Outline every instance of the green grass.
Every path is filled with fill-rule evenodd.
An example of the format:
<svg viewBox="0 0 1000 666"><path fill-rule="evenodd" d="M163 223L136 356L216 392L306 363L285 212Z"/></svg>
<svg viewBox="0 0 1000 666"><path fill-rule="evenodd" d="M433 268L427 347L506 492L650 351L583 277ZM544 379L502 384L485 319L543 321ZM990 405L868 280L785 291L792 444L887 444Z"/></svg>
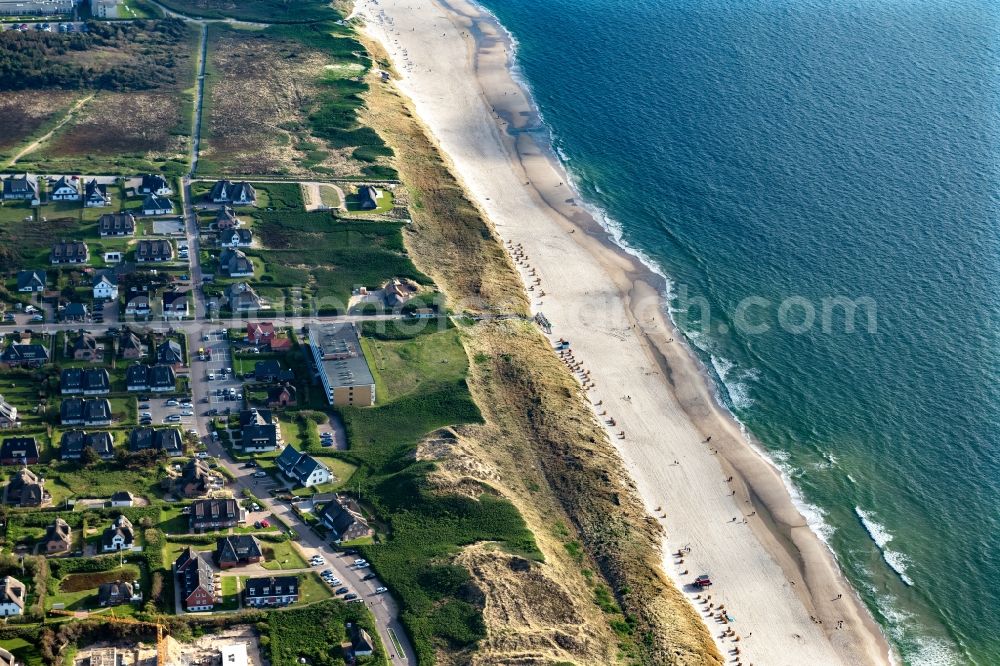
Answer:
<svg viewBox="0 0 1000 666"><path fill-rule="evenodd" d="M222 604L216 608L222 611L233 611L239 608L238 576L222 576L221 581Z"/></svg>
<svg viewBox="0 0 1000 666"><path fill-rule="evenodd" d="M263 568L270 570L276 570L299 569L307 568L307 564L293 544L289 541L277 543L261 542L267 559L263 563Z"/></svg>
<svg viewBox="0 0 1000 666"><path fill-rule="evenodd" d="M43 666L43 661L35 645L21 638L13 638L15 639L0 640L0 646L14 654L18 664L25 666Z"/></svg>
<svg viewBox="0 0 1000 666"><path fill-rule="evenodd" d="M314 603L328 599L333 596L333 590L321 580L317 573L312 572L299 575L299 598L298 605L302 605Z"/></svg>
<svg viewBox="0 0 1000 666"><path fill-rule="evenodd" d="M261 209L270 207L278 211L300 212L304 210L304 202L301 190L301 186L297 183L255 183L254 187L258 196L257 207Z"/></svg>
<svg viewBox="0 0 1000 666"><path fill-rule="evenodd" d="M385 214L392 210L394 203L394 199L392 193L385 189L379 188L380 196L376 199L377 207L372 210L364 210L360 208L357 194L348 195L346 199L346 204L347 210L353 213L364 214Z"/></svg>
<svg viewBox="0 0 1000 666"><path fill-rule="evenodd" d="M267 643L271 664L295 664L302 658L317 666L333 666L344 663L339 650L334 648L349 638L346 631L346 623L356 624L365 628L376 643L376 652L369 664L386 664L387 660L372 618L363 604L347 604L334 600L322 602L278 612L268 613L264 632L268 639Z"/></svg>
<svg viewBox="0 0 1000 666"><path fill-rule="evenodd" d="M379 340L367 337L362 339L362 344L371 369L376 376L376 394L378 404L386 403L420 389L425 390L430 385L451 384L464 378L468 368L468 360L461 342L459 329L453 328L407 340Z"/></svg>
<svg viewBox="0 0 1000 666"><path fill-rule="evenodd" d="M175 11L192 17L213 18L232 18L241 20L274 23L305 23L322 19L337 19L341 16L326 3L319 0L305 0L301 2L293 3L280 0L245 0L239 3L234 3L223 0L167 0L163 5Z"/></svg>

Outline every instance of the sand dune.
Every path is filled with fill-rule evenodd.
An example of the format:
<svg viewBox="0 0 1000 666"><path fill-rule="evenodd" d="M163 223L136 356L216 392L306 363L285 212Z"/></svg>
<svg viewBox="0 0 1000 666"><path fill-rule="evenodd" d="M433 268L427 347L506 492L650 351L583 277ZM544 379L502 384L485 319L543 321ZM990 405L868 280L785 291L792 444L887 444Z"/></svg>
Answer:
<svg viewBox="0 0 1000 666"><path fill-rule="evenodd" d="M715 404L703 372L663 315L662 279L607 241L607 234L579 204L561 169L535 141L535 134L517 130L536 127L539 121L528 99L508 73L509 42L490 16L460 0L443 5L427 0L365 0L357 6L371 36L383 44L401 77L398 86L410 98L472 196L483 209L516 260L535 309L553 323L552 338L570 339L573 365L602 421L614 419L608 429L650 512L665 525L664 569L701 613L729 663L782 664L888 664L888 647L875 624L841 575L832 556L793 505L778 472L752 449L736 423ZM689 585L703 571L716 581L708 601ZM721 624L706 609L723 604L733 623ZM690 547L682 562L669 554ZM720 635L729 626L740 639Z"/></svg>

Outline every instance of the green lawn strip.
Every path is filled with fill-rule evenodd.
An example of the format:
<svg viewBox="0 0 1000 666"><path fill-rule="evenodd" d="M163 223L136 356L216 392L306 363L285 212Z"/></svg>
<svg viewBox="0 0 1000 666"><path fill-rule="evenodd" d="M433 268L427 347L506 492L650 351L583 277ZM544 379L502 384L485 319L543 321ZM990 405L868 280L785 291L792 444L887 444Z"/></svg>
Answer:
<svg viewBox="0 0 1000 666"><path fill-rule="evenodd" d="M263 563L264 569L273 570L302 569L308 566L291 541L286 541L278 543L262 542L262 545L266 559Z"/></svg>
<svg viewBox="0 0 1000 666"><path fill-rule="evenodd" d="M14 639L0 640L0 647L10 651L16 658L17 663L24 666L43 666L42 658L35 645L21 638L12 638Z"/></svg>
<svg viewBox="0 0 1000 666"><path fill-rule="evenodd" d="M216 610L225 611L233 611L239 609L239 600L238 585L239 577L234 575L222 575L221 582L222 604L216 607Z"/></svg>
<svg viewBox="0 0 1000 666"><path fill-rule="evenodd" d="M347 604L334 600L330 600L267 614L266 624L262 628L266 641L262 640L262 646L268 650L271 664L293 664L304 658L309 663L321 666L331 666L342 662L338 646L349 639L346 628L347 622L365 628L376 644L376 652L368 663L377 664L388 663L371 615L363 604Z"/></svg>

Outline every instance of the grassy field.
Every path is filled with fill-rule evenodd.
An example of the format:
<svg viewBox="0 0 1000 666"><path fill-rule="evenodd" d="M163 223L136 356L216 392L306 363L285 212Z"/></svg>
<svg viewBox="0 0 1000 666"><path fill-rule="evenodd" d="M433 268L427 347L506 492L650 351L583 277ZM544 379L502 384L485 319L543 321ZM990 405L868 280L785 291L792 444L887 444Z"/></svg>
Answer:
<svg viewBox="0 0 1000 666"><path fill-rule="evenodd" d="M356 111L361 105L364 85L342 75L346 71L364 74L368 61L358 58L359 46L342 27L328 21L295 26L276 25L265 29L215 25L211 26L203 144L199 169L202 174L356 177L394 174L388 160L391 153L375 132L357 122Z"/></svg>
<svg viewBox="0 0 1000 666"><path fill-rule="evenodd" d="M99 586L104 583L119 581L132 582L140 579L140 571L138 567L129 564L122 567L102 572L69 574L59 582L58 593L47 595L46 602L47 608L51 608L55 605L62 604L64 609L73 611L84 610L91 610L99 608L98 598ZM121 614L129 606L126 604L116 608L116 614Z"/></svg>
<svg viewBox="0 0 1000 666"><path fill-rule="evenodd" d="M198 40L195 30L177 20L116 25L118 30L90 49L71 51L72 56L49 55L46 65L65 63L84 68L94 80L84 79L82 90L97 90L97 95L73 115L72 120L60 128L50 140L18 162L18 169L51 173L129 174L144 171L158 171L175 175L183 172L190 131L194 76L194 55ZM47 90L36 93L42 98L52 97L55 108L67 93ZM36 129L27 128L17 143L23 143ZM49 39L71 39L60 35ZM78 80L66 75L76 85Z"/></svg>
<svg viewBox="0 0 1000 666"><path fill-rule="evenodd" d="M337 19L341 17L326 3L319 0L306 0L302 2L291 2L287 0L247 0L237 3L227 0L168 0L161 4L175 11L189 16L208 18L231 18L249 21L276 23L302 23L327 18Z"/></svg>
<svg viewBox="0 0 1000 666"><path fill-rule="evenodd" d="M369 337L362 338L362 346L376 380L376 393L378 404L385 404L420 389L425 391L430 386L451 384L464 378L468 368L468 359L461 342L459 329L451 328L440 332L424 335L407 340L380 340Z"/></svg>
<svg viewBox="0 0 1000 666"><path fill-rule="evenodd" d="M237 610L240 604L238 586L239 576L223 576L221 579L221 585L222 603L216 610L227 611Z"/></svg>
<svg viewBox="0 0 1000 666"><path fill-rule="evenodd" d="M267 249L249 251L264 260L265 266L260 281L262 287L304 289L322 307L340 311L344 309L353 289L358 286L377 288L392 277L409 278L424 284L429 284L428 278L415 268L407 255L402 240L401 223L373 223L339 221L328 213L278 213L258 212L254 229Z"/></svg>
<svg viewBox="0 0 1000 666"><path fill-rule="evenodd" d="M75 101L86 94L81 92L51 91L9 91L0 96L0 125L4 130L0 135L0 163L4 163L32 139L45 134L54 124L58 122Z"/></svg>
<svg viewBox="0 0 1000 666"><path fill-rule="evenodd" d="M277 570L300 569L307 568L307 564L297 549L290 540L278 543L266 542L261 542L266 559L263 563L264 568L270 570Z"/></svg>
<svg viewBox="0 0 1000 666"><path fill-rule="evenodd" d="M13 638L15 639L0 640L0 646L14 654L19 665L28 666L43 666L42 658L34 644L20 638Z"/></svg>
<svg viewBox="0 0 1000 666"><path fill-rule="evenodd" d="M331 646L336 646L347 640L346 622L363 626L376 642L376 653L367 664L384 665L388 662L371 617L363 604L346 604L335 600L331 600L306 606L268 614L263 633L267 636L270 664L294 664L304 657L309 663L321 666L332 666L342 661L337 651L331 650Z"/></svg>

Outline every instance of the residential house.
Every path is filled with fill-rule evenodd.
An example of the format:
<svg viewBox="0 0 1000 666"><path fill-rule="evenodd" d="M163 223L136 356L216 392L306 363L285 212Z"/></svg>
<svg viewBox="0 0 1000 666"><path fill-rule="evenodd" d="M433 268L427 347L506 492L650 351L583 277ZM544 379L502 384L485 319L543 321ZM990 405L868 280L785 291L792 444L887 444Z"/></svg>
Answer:
<svg viewBox="0 0 1000 666"><path fill-rule="evenodd" d="M36 368L49 361L49 353L46 347L38 343L22 342L11 342L0 355L0 361L11 368L17 367Z"/></svg>
<svg viewBox="0 0 1000 666"><path fill-rule="evenodd" d="M136 225L136 221L133 214L126 212L119 213L108 213L101 215L98 221L98 230L101 237L129 237L135 235Z"/></svg>
<svg viewBox="0 0 1000 666"><path fill-rule="evenodd" d="M164 365L149 366L141 364L134 364L126 369L126 389L131 392L143 392L147 391L160 392L172 392L176 390L176 376L173 370L172 366Z"/></svg>
<svg viewBox="0 0 1000 666"><path fill-rule="evenodd" d="M107 607L116 606L132 602L134 594L133 583L117 581L101 584L98 589L98 599L100 607Z"/></svg>
<svg viewBox="0 0 1000 666"><path fill-rule="evenodd" d="M375 210L378 206L378 199L382 196L382 192L373 186L366 185L358 188L358 204L360 209L365 210Z"/></svg>
<svg viewBox="0 0 1000 666"><path fill-rule="evenodd" d="M177 291L169 290L162 293L162 312L164 319L183 319L189 315L188 291Z"/></svg>
<svg viewBox="0 0 1000 666"><path fill-rule="evenodd" d="M179 580L179 585L181 592L181 601L186 611L190 612L201 611L211 611L216 604L221 603L221 586L217 584L213 568L206 558L189 546L183 551L174 564L174 569Z"/></svg>
<svg viewBox="0 0 1000 666"><path fill-rule="evenodd" d="M216 182L210 190L209 197L212 203L234 205L252 205L256 203L256 194L254 189L249 183L245 182L233 183L227 180L221 180Z"/></svg>
<svg viewBox="0 0 1000 666"><path fill-rule="evenodd" d="M136 261L139 263L150 263L172 261L174 257L173 247L169 240L159 239L161 240L140 240L136 250Z"/></svg>
<svg viewBox="0 0 1000 666"><path fill-rule="evenodd" d="M13 653L4 648L0 647L0 666L21 666ZM59 2L63 2L65 0L59 0ZM43 2L47 0L38 0ZM72 0L70 0L70 4L72 4Z"/></svg>
<svg viewBox="0 0 1000 666"><path fill-rule="evenodd" d="M252 230L243 228L235 228L226 232L220 232L218 236L220 245L224 247L232 248L247 247L252 246Z"/></svg>
<svg viewBox="0 0 1000 666"><path fill-rule="evenodd" d="M105 264L116 264L120 263L123 259L123 253L120 251L109 251L104 253L104 260Z"/></svg>
<svg viewBox="0 0 1000 666"><path fill-rule="evenodd" d="M4 438L0 447L0 465L23 465L36 464L39 459L39 451L37 443L34 437L28 436L26 437L12 437Z"/></svg>
<svg viewBox="0 0 1000 666"><path fill-rule="evenodd" d="M69 178L65 176L64 176L50 182L49 195L49 199L55 201L79 201L81 197L77 178L73 177Z"/></svg>
<svg viewBox="0 0 1000 666"><path fill-rule="evenodd" d="M47 526L45 534L40 542L38 550L40 554L50 555L68 552L72 547L72 532L70 527L64 519L60 518L56 518L53 523Z"/></svg>
<svg viewBox="0 0 1000 666"><path fill-rule="evenodd" d="M151 427L137 427L130 431L128 443L129 450L135 452L146 450L155 450L164 451L169 457L177 457L183 455L184 451L183 442L179 431L175 428L165 428L155 429Z"/></svg>
<svg viewBox="0 0 1000 666"><path fill-rule="evenodd" d="M38 205L39 201L37 182L26 174L23 176L12 176L3 180L3 201L14 201L16 200L27 201L32 205Z"/></svg>
<svg viewBox="0 0 1000 666"><path fill-rule="evenodd" d="M211 531L236 527L245 522L245 512L235 498L214 498L195 501L190 507L189 518L189 531L194 532Z"/></svg>
<svg viewBox="0 0 1000 666"><path fill-rule="evenodd" d="M221 484L221 477L212 471L208 464L198 459L192 459L184 466L181 476L174 484L174 492L187 498L201 497L218 488Z"/></svg>
<svg viewBox="0 0 1000 666"><path fill-rule="evenodd" d="M242 225L242 221L237 218L233 210L227 206L225 206L219 209L215 222L215 228L220 232L222 232L234 229Z"/></svg>
<svg viewBox="0 0 1000 666"><path fill-rule="evenodd" d="M89 432L74 429L63 432L60 441L60 459L65 460L80 460L85 449L89 448L100 458L104 460L110 460L114 459L113 439L111 433L105 431Z"/></svg>
<svg viewBox="0 0 1000 666"><path fill-rule="evenodd" d="M148 317L151 311L150 298L148 292L134 292L129 295L126 302L125 313L128 316L143 317Z"/></svg>
<svg viewBox="0 0 1000 666"><path fill-rule="evenodd" d="M138 194L152 194L158 196L167 196L173 193L167 181L163 176L156 174L143 174L138 189Z"/></svg>
<svg viewBox="0 0 1000 666"><path fill-rule="evenodd" d="M96 179L92 179L85 184L84 203L85 207L101 207L110 206L112 202L111 198L107 191L107 186L103 184L99 184Z"/></svg>
<svg viewBox="0 0 1000 666"><path fill-rule="evenodd" d="M245 581L244 590L244 602L247 607L285 606L297 602L299 598L299 580L297 576L269 576L271 577L250 578Z"/></svg>
<svg viewBox="0 0 1000 666"><path fill-rule="evenodd" d="M111 273L100 273L94 275L92 288L93 292L93 298L96 300L116 300L118 297L118 286L117 277Z"/></svg>
<svg viewBox="0 0 1000 666"><path fill-rule="evenodd" d="M20 427L20 421L18 415L18 408L8 402L0 394L0 429L8 429Z"/></svg>
<svg viewBox="0 0 1000 666"><path fill-rule="evenodd" d="M50 252L50 262L54 265L70 265L85 264L89 262L89 250L85 242L80 240L70 241L64 241L54 243Z"/></svg>
<svg viewBox="0 0 1000 666"><path fill-rule="evenodd" d="M248 283L244 282L238 282L230 285L225 289L225 295L228 305L233 312L249 312L269 308L264 301Z"/></svg>
<svg viewBox="0 0 1000 666"><path fill-rule="evenodd" d="M267 406L272 408L293 406L296 402L297 388L288 382L287 383L267 388Z"/></svg>
<svg viewBox="0 0 1000 666"><path fill-rule="evenodd" d="M226 569L243 565L261 562L264 558L260 542L253 535L236 535L218 538L215 553L216 561L221 569Z"/></svg>
<svg viewBox="0 0 1000 666"><path fill-rule="evenodd" d="M108 370L103 368L66 368L61 371L60 378L60 390L63 395L81 394L86 395L105 395L110 393L110 378Z"/></svg>
<svg viewBox="0 0 1000 666"><path fill-rule="evenodd" d="M45 480L39 477L26 467L22 467L11 479L6 488L6 501L8 505L26 508L34 508L46 506L51 504L51 496L44 486Z"/></svg>
<svg viewBox="0 0 1000 666"><path fill-rule="evenodd" d="M119 515L117 519L107 528L103 532L101 539L101 551L106 553L132 549L134 542L134 531L133 526L129 519L123 515Z"/></svg>
<svg viewBox="0 0 1000 666"><path fill-rule="evenodd" d="M135 497L130 492L122 490L124 491L117 491L111 495L110 502L112 507L130 507L135 505Z"/></svg>
<svg viewBox="0 0 1000 666"><path fill-rule="evenodd" d="M73 359L77 361L99 361L103 360L103 349L94 335L85 332L78 335L74 340L71 351Z"/></svg>
<svg viewBox="0 0 1000 666"><path fill-rule="evenodd" d="M287 445L275 461L277 465L287 479L302 487L310 487L331 481L331 471L321 462L309 455L299 452L290 445Z"/></svg>
<svg viewBox="0 0 1000 666"><path fill-rule="evenodd" d="M143 346L141 340L135 333L128 329L125 329L119 339L118 348L120 356L126 360L133 360L140 359L143 355ZM148 296L147 298L147 311L148 309Z"/></svg>
<svg viewBox="0 0 1000 666"><path fill-rule="evenodd" d="M254 377L255 381L266 383L271 383L281 381L291 381L294 377L294 373L288 369L282 369L280 364L277 360L269 359L267 360L259 361L255 363Z"/></svg>
<svg viewBox="0 0 1000 666"><path fill-rule="evenodd" d="M0 579L0 616L7 617L23 614L26 598L26 586L21 582L11 576L5 576ZM13 664L13 660L9 663Z"/></svg>
<svg viewBox="0 0 1000 666"><path fill-rule="evenodd" d="M166 215L173 212L173 203L167 198L151 194L147 194L144 200L141 207L142 214L147 216Z"/></svg>
<svg viewBox="0 0 1000 666"><path fill-rule="evenodd" d="M156 364L179 366L184 365L185 358L181 347L179 343L171 338L156 346Z"/></svg>
<svg viewBox="0 0 1000 666"><path fill-rule="evenodd" d="M47 348L41 344L33 343L20 343L12 342L0 355L0 362L11 368L19 367L30 368L36 368L48 362L49 358L49 353Z"/></svg>
<svg viewBox="0 0 1000 666"><path fill-rule="evenodd" d="M23 270L18 273L17 278L17 291L23 293L39 293L44 292L46 285L46 273L42 270Z"/></svg>
<svg viewBox="0 0 1000 666"><path fill-rule="evenodd" d="M347 627L351 642L351 646L354 657L368 657L374 655L374 641L368 632L362 627L356 624L348 623Z"/></svg>
<svg viewBox="0 0 1000 666"><path fill-rule="evenodd" d="M60 317L63 322L82 322L87 320L89 316L89 309L85 304L77 302L72 302L63 307L59 314Z"/></svg>
<svg viewBox="0 0 1000 666"><path fill-rule="evenodd" d="M363 516L356 502L346 497L339 495L324 505L318 516L321 522L333 532L335 540L340 542L351 541L372 536L374 531Z"/></svg>
<svg viewBox="0 0 1000 666"><path fill-rule="evenodd" d="M269 410L248 409L240 412L241 439L240 445L244 452L263 452L276 450L281 442L280 429Z"/></svg>
<svg viewBox="0 0 1000 666"><path fill-rule="evenodd" d="M354 325L350 323L309 326L309 339L313 360L329 403L338 406L359 405L370 406L375 404L375 385L373 376L361 348L359 336Z"/></svg>
<svg viewBox="0 0 1000 666"><path fill-rule="evenodd" d="M62 425L81 425L94 427L107 426L111 425L112 419L111 403L105 398L86 399L78 398L67 398L62 401L60 408L60 421Z"/></svg>
<svg viewBox="0 0 1000 666"><path fill-rule="evenodd" d="M219 260L219 265L221 272L230 277L242 277L253 276L254 272L253 262L240 250L227 248L220 253Z"/></svg>

